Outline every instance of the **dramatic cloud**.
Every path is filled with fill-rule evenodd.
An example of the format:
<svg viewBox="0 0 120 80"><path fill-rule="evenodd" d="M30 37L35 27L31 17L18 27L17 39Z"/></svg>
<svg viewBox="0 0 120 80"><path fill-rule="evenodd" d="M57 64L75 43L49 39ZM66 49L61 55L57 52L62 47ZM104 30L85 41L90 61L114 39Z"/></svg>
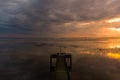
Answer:
<svg viewBox="0 0 120 80"><path fill-rule="evenodd" d="M18 32L14 32L14 34L19 34L17 33L23 34L20 32L24 31L23 29L25 28L27 35L33 37L31 36L40 37L66 37L70 35L73 35L73 37L89 36L98 36L99 33L97 32L102 31L103 27L111 27L111 23L111 19L119 17L120 13L119 9L120 7L119 2L120 4L120 1L118 0L59 0L61 1L55 0L0 0L0 23L3 24L8 25L8 26L9 28L8 30L14 27L14 29L19 28L18 30L20 30ZM105 34L99 36L116 36L112 33L110 34ZM3 33L12 33L8 31L9 32L4 31ZM1 29L2 30L4 26L1 26L0 30ZM115 23L113 27L117 27ZM15 27L13 26L9 26L10 25L15 25ZM110 25L110 26L106 26L106 25ZM119 33L116 34L120 34L120 31ZM108 22L105 21L108 20ZM108 31L109 33L111 32L109 31Z"/></svg>

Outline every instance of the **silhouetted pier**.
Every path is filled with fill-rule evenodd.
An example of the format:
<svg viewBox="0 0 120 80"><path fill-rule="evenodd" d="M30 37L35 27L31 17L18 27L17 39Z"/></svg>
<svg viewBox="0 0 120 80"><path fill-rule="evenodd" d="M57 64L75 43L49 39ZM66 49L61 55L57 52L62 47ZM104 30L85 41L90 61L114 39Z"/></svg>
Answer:
<svg viewBox="0 0 120 80"><path fill-rule="evenodd" d="M53 80L70 80L70 74L72 63L72 58L71 54L59 53L55 54L52 54L50 57L50 69L53 75L52 74Z"/></svg>

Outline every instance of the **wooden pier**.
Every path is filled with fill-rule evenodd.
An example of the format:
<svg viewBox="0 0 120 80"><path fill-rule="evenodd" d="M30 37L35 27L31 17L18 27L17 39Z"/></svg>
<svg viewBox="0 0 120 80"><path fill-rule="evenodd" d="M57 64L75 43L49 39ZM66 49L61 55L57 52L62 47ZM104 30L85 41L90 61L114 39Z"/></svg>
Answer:
<svg viewBox="0 0 120 80"><path fill-rule="evenodd" d="M52 73L53 77L52 75L53 78L51 79L56 80L70 80L70 75L72 63L72 58L71 54L61 53L56 53L58 54L54 54L50 56L50 69Z"/></svg>

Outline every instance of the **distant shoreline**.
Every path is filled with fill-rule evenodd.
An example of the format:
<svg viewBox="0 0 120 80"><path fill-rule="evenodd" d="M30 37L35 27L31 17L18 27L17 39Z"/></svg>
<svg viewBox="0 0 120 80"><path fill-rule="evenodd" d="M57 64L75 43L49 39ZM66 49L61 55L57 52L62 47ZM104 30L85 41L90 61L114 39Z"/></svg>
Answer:
<svg viewBox="0 0 120 80"><path fill-rule="evenodd" d="M12 40L47 40L47 41L51 40L55 41L53 40L58 41L82 41L86 40L90 41L93 40L91 41L96 40L100 40L113 39L120 39L120 37L98 37L100 38L96 37L98 38L94 37L95 38L91 37L87 37L73 38L35 38L31 37L27 38L23 38L9 37L0 37L0 40L9 40L7 39Z"/></svg>

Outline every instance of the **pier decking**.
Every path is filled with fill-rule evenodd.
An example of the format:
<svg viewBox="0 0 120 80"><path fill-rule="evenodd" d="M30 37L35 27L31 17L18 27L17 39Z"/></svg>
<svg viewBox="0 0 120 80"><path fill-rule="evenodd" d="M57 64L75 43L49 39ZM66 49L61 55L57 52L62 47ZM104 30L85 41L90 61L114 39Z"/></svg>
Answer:
<svg viewBox="0 0 120 80"><path fill-rule="evenodd" d="M50 62L50 66L54 79L55 80L70 80L70 74L72 62L72 59L71 54L59 53L51 55Z"/></svg>

